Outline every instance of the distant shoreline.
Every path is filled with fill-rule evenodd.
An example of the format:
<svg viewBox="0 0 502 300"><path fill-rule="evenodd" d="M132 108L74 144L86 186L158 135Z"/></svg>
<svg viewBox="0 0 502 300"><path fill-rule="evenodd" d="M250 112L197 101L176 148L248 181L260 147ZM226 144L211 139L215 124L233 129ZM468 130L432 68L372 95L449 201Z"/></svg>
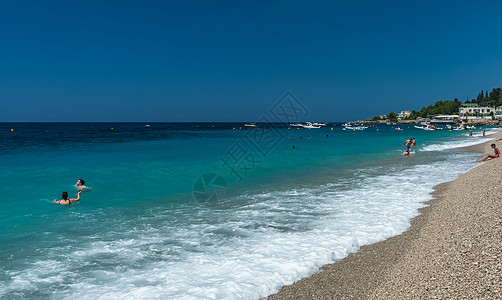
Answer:
<svg viewBox="0 0 502 300"><path fill-rule="evenodd" d="M391 122L387 120L374 121L366 120L355 121L358 123L379 124L385 124L389 125L394 124L407 124L411 125L420 124L424 122L429 122L433 124L437 124L440 122L433 120L398 120L394 122ZM502 123L498 120L486 120L470 119L465 123L458 121L450 123L442 123L442 125L447 125L447 124L455 126L461 124L467 124L477 126L488 126L501 127Z"/></svg>

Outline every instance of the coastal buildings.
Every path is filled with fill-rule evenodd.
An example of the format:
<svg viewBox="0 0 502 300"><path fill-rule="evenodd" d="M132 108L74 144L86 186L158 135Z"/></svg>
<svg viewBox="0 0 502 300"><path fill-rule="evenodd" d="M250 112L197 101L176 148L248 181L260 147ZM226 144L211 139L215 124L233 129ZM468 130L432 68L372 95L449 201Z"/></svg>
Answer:
<svg viewBox="0 0 502 300"><path fill-rule="evenodd" d="M494 107L481 107L476 103L463 103L459 108L459 117L462 118L462 117L467 118L491 118L491 116L496 114L496 108ZM501 110L501 114L502 116L502 112Z"/></svg>
<svg viewBox="0 0 502 300"><path fill-rule="evenodd" d="M418 112L402 111L396 115L399 123L414 124L422 122L431 122L435 124L453 124L461 122L472 124L481 124L502 125L502 105L497 107L487 106L481 106L476 103L459 103L458 112L456 115L453 109L448 110L436 108L432 108L432 106L427 107L428 110ZM380 117L371 119L371 121L383 123L389 123L388 116L382 114ZM447 111L451 114L438 114L437 111ZM422 110L426 109L425 106Z"/></svg>
<svg viewBox="0 0 502 300"><path fill-rule="evenodd" d="M495 108L495 118L500 119L502 119L502 106L499 106Z"/></svg>
<svg viewBox="0 0 502 300"><path fill-rule="evenodd" d="M411 111L401 111L398 115L398 119L404 119L410 116L411 115Z"/></svg>

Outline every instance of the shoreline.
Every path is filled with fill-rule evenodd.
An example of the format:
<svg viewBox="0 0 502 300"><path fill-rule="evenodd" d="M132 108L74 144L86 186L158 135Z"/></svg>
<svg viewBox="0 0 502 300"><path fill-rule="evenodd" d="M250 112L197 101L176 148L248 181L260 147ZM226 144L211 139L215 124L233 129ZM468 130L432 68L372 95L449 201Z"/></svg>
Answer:
<svg viewBox="0 0 502 300"><path fill-rule="evenodd" d="M361 247L359 252L353 253L334 263L323 266L318 272L291 285L282 287L278 293L271 295L267 299L384 299L395 298L408 299L430 297L448 298L471 297L480 297L489 298L502 296L502 243L500 239L502 232L502 201L497 197L502 191L502 160L496 159L484 163L459 176L456 180L436 185L431 200L424 202L427 206L419 209L419 215L412 219L410 228L403 233L380 242ZM471 146L460 148L465 151L483 153L491 153L490 144L502 136L501 131L490 135L486 142ZM480 225L479 219L485 219L485 226Z"/></svg>

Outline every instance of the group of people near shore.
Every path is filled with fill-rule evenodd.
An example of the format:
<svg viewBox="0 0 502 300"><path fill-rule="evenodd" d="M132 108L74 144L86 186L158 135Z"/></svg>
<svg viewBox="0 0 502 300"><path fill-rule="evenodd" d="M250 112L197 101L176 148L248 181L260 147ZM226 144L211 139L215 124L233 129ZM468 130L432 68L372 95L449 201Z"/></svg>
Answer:
<svg viewBox="0 0 502 300"><path fill-rule="evenodd" d="M416 143L415 138L412 137L404 142L402 146L406 147L405 148L405 152L402 154L405 156L409 156L414 145L415 147Z"/></svg>
<svg viewBox="0 0 502 300"><path fill-rule="evenodd" d="M77 198L68 198L68 192L62 192L62 199L54 199L54 203L56 203L62 205L68 205L74 202L79 201L80 201L80 196L83 190L86 189L92 190L92 188L85 186L85 181L82 179L78 179L77 184L76 182L75 187L78 189Z"/></svg>

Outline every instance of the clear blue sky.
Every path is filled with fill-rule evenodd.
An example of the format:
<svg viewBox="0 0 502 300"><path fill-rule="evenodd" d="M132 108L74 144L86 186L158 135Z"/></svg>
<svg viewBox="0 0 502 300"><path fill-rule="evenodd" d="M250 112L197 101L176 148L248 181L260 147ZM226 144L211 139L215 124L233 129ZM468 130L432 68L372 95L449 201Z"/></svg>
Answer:
<svg viewBox="0 0 502 300"><path fill-rule="evenodd" d="M253 121L264 115L277 99L288 90L294 93L310 111L309 120L342 121L363 118L395 111L418 109L439 100L474 98L479 91L502 86L502 24L500 18L502 3L496 2L476 4L472 1L400 1L80 1L0 1L0 121Z"/></svg>

